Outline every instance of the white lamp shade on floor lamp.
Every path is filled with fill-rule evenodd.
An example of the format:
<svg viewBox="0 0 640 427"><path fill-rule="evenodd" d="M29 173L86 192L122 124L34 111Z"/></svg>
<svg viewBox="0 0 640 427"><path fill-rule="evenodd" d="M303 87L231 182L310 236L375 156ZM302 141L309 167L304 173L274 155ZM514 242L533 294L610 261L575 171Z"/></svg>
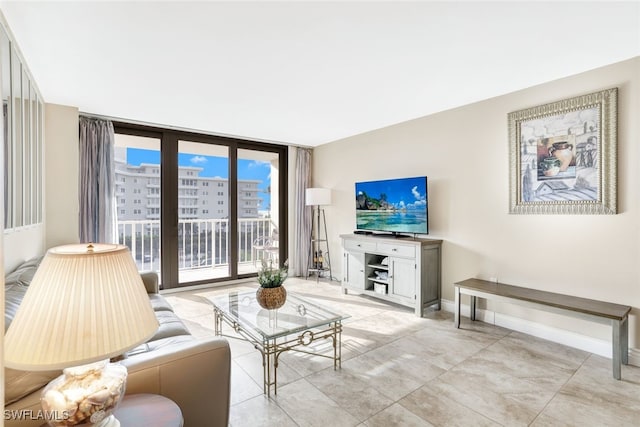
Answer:
<svg viewBox="0 0 640 427"><path fill-rule="evenodd" d="M305 192L305 201L307 206L312 206L331 205L331 190L324 188L307 188Z"/></svg>

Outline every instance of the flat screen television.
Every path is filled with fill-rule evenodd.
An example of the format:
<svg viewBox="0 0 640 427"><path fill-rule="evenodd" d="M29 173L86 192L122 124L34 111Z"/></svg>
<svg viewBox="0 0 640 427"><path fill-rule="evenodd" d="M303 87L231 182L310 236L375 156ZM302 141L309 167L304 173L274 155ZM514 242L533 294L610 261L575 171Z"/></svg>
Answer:
<svg viewBox="0 0 640 427"><path fill-rule="evenodd" d="M356 228L361 231L384 232L394 234L429 234L428 222L427 176L417 177L380 180L355 183L356 221Z"/></svg>

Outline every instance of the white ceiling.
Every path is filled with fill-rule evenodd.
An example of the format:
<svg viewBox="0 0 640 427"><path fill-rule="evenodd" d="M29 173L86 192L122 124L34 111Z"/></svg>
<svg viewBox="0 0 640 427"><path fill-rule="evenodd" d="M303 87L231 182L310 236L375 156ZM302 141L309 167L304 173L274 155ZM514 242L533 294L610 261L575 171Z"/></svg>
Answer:
<svg viewBox="0 0 640 427"><path fill-rule="evenodd" d="M46 102L75 106L84 112L137 121L269 141L314 146L546 82L640 55L640 5L638 1L617 2L402 2L243 2L184 2L0 1L0 6Z"/></svg>

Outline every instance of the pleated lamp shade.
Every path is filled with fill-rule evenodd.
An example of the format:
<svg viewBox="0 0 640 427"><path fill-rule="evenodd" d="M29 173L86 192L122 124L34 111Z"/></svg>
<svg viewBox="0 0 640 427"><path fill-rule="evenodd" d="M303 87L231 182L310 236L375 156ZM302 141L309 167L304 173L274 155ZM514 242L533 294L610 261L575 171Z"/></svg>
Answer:
<svg viewBox="0 0 640 427"><path fill-rule="evenodd" d="M22 370L50 370L85 364L117 356L148 340L156 331L159 326L141 278L127 246L104 244L78 244L55 247L49 250L41 263L5 336L4 347L5 366Z"/></svg>

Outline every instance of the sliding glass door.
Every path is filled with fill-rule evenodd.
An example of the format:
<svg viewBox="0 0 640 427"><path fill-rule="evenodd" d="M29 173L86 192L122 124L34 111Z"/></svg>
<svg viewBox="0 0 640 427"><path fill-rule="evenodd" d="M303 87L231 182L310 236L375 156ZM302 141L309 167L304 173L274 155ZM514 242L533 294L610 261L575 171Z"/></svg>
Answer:
<svg viewBox="0 0 640 427"><path fill-rule="evenodd" d="M161 233L160 214L162 197L161 188L160 159L161 139L157 136L128 135L117 133L115 137L115 168L117 223L118 237L119 243L128 246L140 271L157 271L161 278Z"/></svg>
<svg viewBox="0 0 640 427"><path fill-rule="evenodd" d="M237 208L238 212L237 226L238 234L238 271L244 273L255 273L260 268L262 261L278 264L280 257L279 218L279 153L259 150L239 149L237 162L238 190Z"/></svg>
<svg viewBox="0 0 640 427"><path fill-rule="evenodd" d="M136 198L127 186L119 198L119 230L134 230L121 233L121 243L128 244L138 261L140 269L151 269L159 272L163 288L212 283L254 276L263 259L279 264L286 259L286 245L279 243L286 241L286 183L287 147L228 138L118 123L116 127L116 146L130 146L131 153L144 154L141 149L145 147L150 151L146 160L138 158L134 164L127 160L133 155L126 151L125 166L118 166L128 171L127 182L143 177L132 175L140 170L150 175L144 177L147 192L146 197ZM132 219L126 215L139 215Z"/></svg>
<svg viewBox="0 0 640 427"><path fill-rule="evenodd" d="M225 146L182 140L178 140L178 251L179 283L187 283L213 279L230 278L229 237L230 195L229 176L229 147Z"/></svg>

